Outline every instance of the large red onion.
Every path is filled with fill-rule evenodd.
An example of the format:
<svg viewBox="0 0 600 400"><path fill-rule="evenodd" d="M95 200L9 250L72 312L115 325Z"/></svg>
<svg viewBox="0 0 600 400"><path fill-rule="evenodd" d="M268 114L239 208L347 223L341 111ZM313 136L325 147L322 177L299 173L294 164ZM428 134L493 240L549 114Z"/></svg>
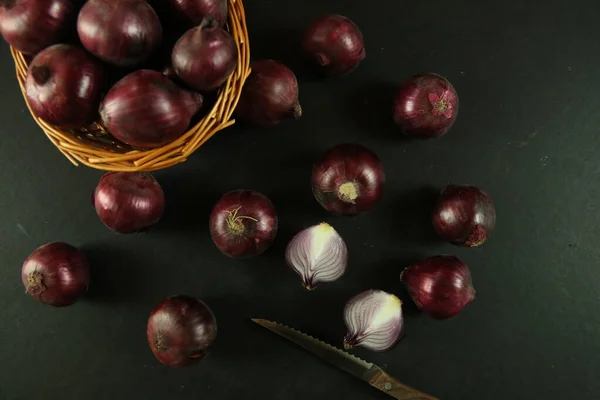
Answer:
<svg viewBox="0 0 600 400"><path fill-rule="evenodd" d="M187 31L176 43L172 52L172 66L179 77L188 85L198 90L205 91L215 90L227 80L234 70L238 61L238 53L237 48L230 34L219 26L215 19L205 18L200 25Z"/></svg>
<svg viewBox="0 0 600 400"><path fill-rule="evenodd" d="M192 117L202 108L203 98L200 94L185 90L177 85L171 80L159 72L150 70L139 70L128 75L115 84L106 95L100 107L100 115L104 124L111 134L121 141L135 147L142 148L149 148L158 147L177 139L188 129Z"/></svg>
<svg viewBox="0 0 600 400"><path fill-rule="evenodd" d="M38 117L51 124L64 127L77 128L91 123L97 118L100 99L106 80L106 74L99 62L79 47L63 44L59 44L48 47L38 54L29 65L25 85L25 90L28 103Z"/></svg>
<svg viewBox="0 0 600 400"><path fill-rule="evenodd" d="M408 136L424 139L435 138L442 136L451 128L457 117L459 109L459 101L457 93L449 81L437 74L429 73L414 76L403 82L396 96L393 109L394 120L404 134Z"/></svg>
<svg viewBox="0 0 600 400"><path fill-rule="evenodd" d="M181 20L188 21L197 25L201 23L204 18L210 17L218 22L219 26L223 26L227 20L228 10L228 0L168 0L173 10L177 13Z"/></svg>
<svg viewBox="0 0 600 400"><path fill-rule="evenodd" d="M276 125L286 118L299 119L303 112L298 100L298 83L296 77L292 71L284 65L274 60L259 60L253 62L251 66L252 71L245 83L236 110L241 119L254 124L264 126L272 126Z"/></svg>
<svg viewBox="0 0 600 400"><path fill-rule="evenodd" d="M67 30L68 26L75 17L76 8L72 0L0 0L0 32L6 41L14 48L26 54L36 54L48 46L60 42Z"/></svg>
<svg viewBox="0 0 600 400"><path fill-rule="evenodd" d="M151 174L140 172L131 173L125 172L109 172L101 178L94 192L94 205L97 213L102 222L113 231L120 233L132 233L142 231L147 229L159 221L165 209L165 199L163 189Z"/></svg>
<svg viewBox="0 0 600 400"><path fill-rule="evenodd" d="M339 15L326 15L315 20L305 33L302 45L305 52L311 61L315 63L321 72L331 76L344 74L349 72L356 68L361 61L365 59L366 53L363 42L363 35L357 26L349 18Z"/></svg>
<svg viewBox="0 0 600 400"><path fill-rule="evenodd" d="M495 207L489 195L477 187L468 185L447 185L442 192L432 214L433 225L437 233L447 241L456 245L467 247L481 246L493 231L496 219Z"/></svg>
<svg viewBox="0 0 600 400"><path fill-rule="evenodd" d="M212 239L219 250L228 257L239 258L254 256L261 254L270 246L276 235L278 228L278 222L275 209L271 201L261 193L249 190L236 190L224 194L215 205L210 215L209 227Z"/></svg>
<svg viewBox="0 0 600 400"><path fill-rule="evenodd" d="M372 210L382 196L385 180L385 175L382 163L375 153L360 144L340 144L328 150L313 166L312 185L314 195L318 202L327 210L335 214L348 216L360 214Z"/></svg>
<svg viewBox="0 0 600 400"><path fill-rule="evenodd" d="M162 27L157 15L151 6L144 0L88 0L79 13L77 24L77 29L81 42L86 49L104 61L118 66L127 67L138 64L147 59L162 40Z"/></svg>
<svg viewBox="0 0 600 400"><path fill-rule="evenodd" d="M180 295L167 298L157 305L150 315L147 325L147 340L154 355L163 364L174 367L183 367L192 365L204 358L217 336L217 326L215 316L209 307L201 300L188 296Z"/></svg>
<svg viewBox="0 0 600 400"><path fill-rule="evenodd" d="M475 291L472 284L470 271L467 265L455 256L442 255L425 259L406 268L401 274L400 279L406 286L409 294L419 309L436 319L446 319L456 315L469 303L475 298Z"/></svg>
<svg viewBox="0 0 600 400"><path fill-rule="evenodd" d="M60 242L53 242L40 247L33 252L24 262L21 272L21 278L28 294L43 303L58 307L62 307L71 305L87 292L90 282L90 271L88 261L83 253L69 244Z"/></svg>

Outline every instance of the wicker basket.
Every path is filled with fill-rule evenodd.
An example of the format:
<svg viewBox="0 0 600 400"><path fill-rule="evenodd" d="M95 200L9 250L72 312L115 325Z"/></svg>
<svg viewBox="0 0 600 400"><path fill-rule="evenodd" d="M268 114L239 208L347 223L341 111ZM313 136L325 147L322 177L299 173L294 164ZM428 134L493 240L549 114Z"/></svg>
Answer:
<svg viewBox="0 0 600 400"><path fill-rule="evenodd" d="M108 171L151 171L165 168L182 162L217 132L236 123L231 117L239 99L243 85L250 73L250 55L249 42L242 0L229 0L229 18L227 26L238 48L239 61L236 69L219 91L217 101L204 118L178 139L161 147L148 150L135 150L124 144L116 141L107 132L101 124L97 122L88 127L77 130L62 130L45 122L35 115L27 105L34 119L54 145L76 166L80 163L96 169ZM17 76L23 95L25 96L24 84L27 71L27 63L22 53L10 48L16 65Z"/></svg>

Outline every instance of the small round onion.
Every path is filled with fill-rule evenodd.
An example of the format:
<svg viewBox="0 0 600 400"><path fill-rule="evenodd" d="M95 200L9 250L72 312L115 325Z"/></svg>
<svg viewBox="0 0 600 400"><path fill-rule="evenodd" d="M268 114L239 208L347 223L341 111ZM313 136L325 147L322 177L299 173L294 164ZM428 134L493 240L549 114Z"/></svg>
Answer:
<svg viewBox="0 0 600 400"><path fill-rule="evenodd" d="M483 244L492 232L495 226L496 216L495 208L491 198L486 192L474 186L466 185L451 185L446 186L440 196L432 214L433 225L437 233L445 240L456 245L466 247L474 247Z"/></svg>
<svg viewBox="0 0 600 400"><path fill-rule="evenodd" d="M214 314L206 304L200 300L189 296L180 295L167 298L157 305L150 315L147 325L147 339L151 349L156 358L164 364L173 367L183 367L192 365L204 358L217 336L217 324Z"/></svg>
<svg viewBox="0 0 600 400"><path fill-rule="evenodd" d="M212 18L218 22L219 26L223 26L227 20L228 12L228 0L168 0L171 7L182 21L188 21L197 25L201 23L203 19L208 17Z"/></svg>
<svg viewBox="0 0 600 400"><path fill-rule="evenodd" d="M449 81L437 74L429 73L414 76L402 83L394 102L393 113L394 121L400 128L401 132L408 136L423 139L437 138L447 133L454 123L457 117L459 109L459 101L457 93Z"/></svg>
<svg viewBox="0 0 600 400"><path fill-rule="evenodd" d="M101 178L94 192L94 205L97 213L102 222L110 229L116 232L126 234L146 230L159 221L165 209L165 199L163 189L151 174L140 172L131 173L125 172L109 172Z"/></svg>
<svg viewBox="0 0 600 400"><path fill-rule="evenodd" d="M42 303L58 307L65 307L73 304L87 292L90 282L90 270L88 262L84 254L73 246L62 242L54 242L42 246L35 250L24 262L21 272L21 278L28 294Z"/></svg>
<svg viewBox="0 0 600 400"><path fill-rule="evenodd" d="M356 68L361 61L365 59L366 53L363 42L363 35L357 26L349 18L339 15L326 15L315 20L305 33L303 41L303 48L310 60L316 64L320 71L326 75L332 76L341 75L349 72Z"/></svg>
<svg viewBox="0 0 600 400"><path fill-rule="evenodd" d="M375 153L360 144L340 144L328 150L313 167L312 180L313 193L318 202L327 210L335 214L349 216L356 215L372 210L382 196L385 182L385 175L382 163Z"/></svg>

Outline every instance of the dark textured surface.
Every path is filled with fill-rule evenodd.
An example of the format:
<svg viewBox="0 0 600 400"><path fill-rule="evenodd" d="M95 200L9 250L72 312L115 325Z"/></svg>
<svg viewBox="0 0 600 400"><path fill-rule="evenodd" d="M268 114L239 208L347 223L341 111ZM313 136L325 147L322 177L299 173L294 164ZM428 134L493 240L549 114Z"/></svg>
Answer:
<svg viewBox="0 0 600 400"><path fill-rule="evenodd" d="M597 77L600 54L597 25L598 3L593 1L500 2L487 0L358 2L354 1L301 2L247 0L253 57L274 57L288 63L298 74L304 117L272 129L251 129L238 126L218 134L182 165L155 174L165 189L168 206L163 222L152 232L131 236L114 235L99 222L90 203L90 194L102 173L84 167L74 168L46 139L27 112L14 76L14 69L6 43L0 43L0 181L3 187L0 196L0 400L108 399L386 399L385 395L320 361L249 321L251 317L275 319L339 346L344 335L342 311L346 298L371 287L395 292L407 300L398 279L402 268L419 257L452 252L470 265L477 297L457 318L438 323L421 315L405 300L406 336L394 350L380 354L357 350L357 354L379 364L403 382L445 399L562 399L595 398L600 390L600 355L598 185L598 127L600 123ZM358 141L376 151L385 165L389 183L381 205L370 214L352 218L332 218L313 200L310 188L311 164L325 149L342 141ZM146 319L153 308L165 295L188 294L200 297L214 310L219 326L218 340L207 358L195 367L177 370L162 366L152 355L145 338ZM271 198L279 212L280 231L272 248L259 258L242 261L224 258L210 241L207 223L211 207L223 192L239 188L257 189ZM437 72L453 82L462 105L455 125L446 137L425 143L403 140L392 126L390 95L397 84L412 73ZM35 247L59 239L86 249L93 265L92 287L87 300L65 309L48 308L26 296L19 279L21 263ZM320 80L306 74L297 55L299 31L317 15L327 12L343 13L355 21L364 33L367 58L353 73L340 79ZM481 248L461 249L437 242L428 217L437 192L448 182L476 184L488 192L497 204L497 230ZM332 223L348 243L351 264L341 280L307 293L282 258L286 242L301 228L324 220Z"/></svg>

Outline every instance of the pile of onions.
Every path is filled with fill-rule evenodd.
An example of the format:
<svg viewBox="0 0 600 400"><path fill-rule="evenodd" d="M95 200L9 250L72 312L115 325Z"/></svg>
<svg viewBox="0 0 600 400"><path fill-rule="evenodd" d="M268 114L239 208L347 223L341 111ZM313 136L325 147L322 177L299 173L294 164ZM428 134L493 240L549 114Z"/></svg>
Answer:
<svg viewBox="0 0 600 400"><path fill-rule="evenodd" d="M117 139L134 147L143 148L149 148L158 147L174 140L182 135L188 129L191 119L201 108L203 104L203 97L199 94L185 90L177 85L170 79L159 72L150 70L139 70L128 75L115 84L106 95L100 107L100 115L105 126Z"/></svg>
<svg viewBox="0 0 600 400"><path fill-rule="evenodd" d="M249 190L235 190L225 194L217 201L210 215L209 227L212 239L219 250L224 254L233 258L244 258L258 255L264 252L271 244L275 238L278 228L278 221L275 209L271 201L261 193Z"/></svg>
<svg viewBox="0 0 600 400"><path fill-rule="evenodd" d="M151 174L140 172L133 173L123 172L111 172L104 175L100 180L94 192L94 206L101 221L110 229L116 232L126 234L146 230L159 221L165 209L165 199L163 189Z"/></svg>
<svg viewBox="0 0 600 400"><path fill-rule="evenodd" d="M86 49L104 61L118 66L129 67L140 63L149 57L154 49L159 45L162 39L162 26L156 13L146 0L88 0L79 13L77 24L77 29L81 42Z"/></svg>
<svg viewBox="0 0 600 400"><path fill-rule="evenodd" d="M49 46L60 42L67 30L69 24L74 20L76 9L73 0L0 0L0 32L6 41L14 48L26 54L34 55Z"/></svg>
<svg viewBox="0 0 600 400"><path fill-rule="evenodd" d="M90 282L90 270L88 262L84 254L73 246L62 242L53 242L40 247L30 254L23 264L21 272L21 278L28 294L42 303L58 307L65 307L73 304L87 292Z"/></svg>
<svg viewBox="0 0 600 400"><path fill-rule="evenodd" d="M382 163L375 153L360 144L340 144L328 150L313 166L312 179L312 186L314 195L318 202L327 210L335 214L348 216L357 215L373 209L382 196L385 182L385 175Z"/></svg>
<svg viewBox="0 0 600 400"><path fill-rule="evenodd" d="M298 83L296 77L292 71L284 65L274 60L258 60L251 64L252 73L246 81L235 112L241 119L254 124L267 127L279 124L283 119L290 118L299 119L303 112L298 100Z"/></svg>
<svg viewBox="0 0 600 400"><path fill-rule="evenodd" d="M201 23L203 19L208 17L214 19L220 26L224 25L227 19L228 7L228 0L167 0L172 10L174 10L181 20L190 22L197 25Z"/></svg>
<svg viewBox="0 0 600 400"><path fill-rule="evenodd" d="M28 103L38 117L51 124L66 127L81 127L93 122L96 117L101 94L106 82L106 75L100 63L79 47L63 44L57 44L47 48L35 56L28 69L25 85L25 91Z"/></svg>

